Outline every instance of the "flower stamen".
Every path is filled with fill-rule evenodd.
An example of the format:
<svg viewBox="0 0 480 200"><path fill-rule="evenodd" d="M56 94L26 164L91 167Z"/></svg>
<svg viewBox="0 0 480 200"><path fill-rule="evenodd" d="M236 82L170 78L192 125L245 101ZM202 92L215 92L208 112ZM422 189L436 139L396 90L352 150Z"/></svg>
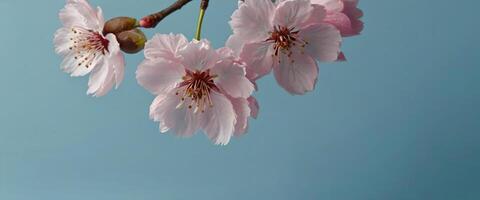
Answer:
<svg viewBox="0 0 480 200"><path fill-rule="evenodd" d="M108 46L110 42L105 38L98 32L92 30L81 28L76 27L71 29L71 38L72 44L69 48L75 56L74 55L74 59L78 61L77 66L83 66L89 68L97 58L97 55L104 55L109 52Z"/></svg>
<svg viewBox="0 0 480 200"><path fill-rule="evenodd" d="M273 31L269 33L271 34L269 38L264 41L268 42L273 43L274 52L271 57L279 56L279 52L280 52L286 55L290 59L291 59L292 64L294 61L292 58L293 50L292 52L293 47L298 46L302 49L299 51L303 54L304 53L304 49L308 42L300 38L299 37L299 31L294 27L290 28L283 26L277 25L279 26L274 26L274 27Z"/></svg>
<svg viewBox="0 0 480 200"><path fill-rule="evenodd" d="M179 89L176 93L177 96L180 95L181 101L177 108L181 108L187 99L190 99L190 105L188 105L188 109L194 109L194 113L197 113L198 111L205 112L206 107L212 107L213 103L211 98L211 94L213 91L220 92L219 88L215 84L214 79L219 76L210 74L210 70L200 71L193 71L186 69L186 75L182 77L183 81L179 84L177 88Z"/></svg>

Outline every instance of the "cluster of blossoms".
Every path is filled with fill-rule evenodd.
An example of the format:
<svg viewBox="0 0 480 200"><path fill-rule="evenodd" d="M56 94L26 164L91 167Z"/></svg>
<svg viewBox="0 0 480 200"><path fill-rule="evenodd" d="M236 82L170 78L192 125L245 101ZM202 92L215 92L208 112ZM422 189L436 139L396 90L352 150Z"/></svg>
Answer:
<svg viewBox="0 0 480 200"><path fill-rule="evenodd" d="M108 93L115 85L116 89L123 80L125 63L123 52L134 53L144 50L145 60L138 66L136 77L139 84L156 96L150 107L150 118L160 123L160 132L170 131L184 137L191 136L201 129L215 144L227 145L232 136L241 135L246 132L249 119L257 117L259 106L252 94L257 89L256 81L272 71L279 85L292 94L300 95L314 89L318 75L318 62L332 62L346 60L340 49L343 37L358 35L363 30L362 11L357 8L358 0L278 0L274 2L270 0L249 0L239 1L238 8L233 14L230 22L233 32L223 48L214 49L208 40L199 38L200 29L197 29L197 38L190 41L181 34L157 34L147 41L140 28L153 28L164 16L146 17L139 21L126 17L115 18L105 23L101 8L92 8L86 0L67 0L66 6L61 10L59 15L63 25L55 34L55 52L65 57L60 67L72 76L83 76L90 74L87 94L99 97ZM192 0L178 0L177 7L187 3ZM202 0L203 14L209 1Z"/></svg>

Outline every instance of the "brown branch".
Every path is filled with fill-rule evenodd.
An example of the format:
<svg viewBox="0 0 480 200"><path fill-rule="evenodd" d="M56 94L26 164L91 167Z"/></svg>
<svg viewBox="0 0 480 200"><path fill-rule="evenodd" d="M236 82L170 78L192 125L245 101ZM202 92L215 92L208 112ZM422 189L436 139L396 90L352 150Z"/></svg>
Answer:
<svg viewBox="0 0 480 200"><path fill-rule="evenodd" d="M161 11L142 18L139 23L140 26L146 28L152 28L156 27L158 23L171 14L176 11L180 9L185 5L192 1L193 0L177 0L177 1L168 7ZM207 2L207 7L208 5L208 0Z"/></svg>

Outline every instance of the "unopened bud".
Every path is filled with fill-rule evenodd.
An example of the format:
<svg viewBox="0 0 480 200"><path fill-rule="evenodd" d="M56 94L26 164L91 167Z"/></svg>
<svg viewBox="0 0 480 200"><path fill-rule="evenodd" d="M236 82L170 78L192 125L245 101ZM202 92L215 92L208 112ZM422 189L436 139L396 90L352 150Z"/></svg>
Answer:
<svg viewBox="0 0 480 200"><path fill-rule="evenodd" d="M143 18L139 21L139 25L142 27L147 28L152 28L156 26L158 24L154 22L156 21L155 20L154 17L150 16L148 16Z"/></svg>
<svg viewBox="0 0 480 200"><path fill-rule="evenodd" d="M145 35L141 30L137 29L131 29L133 30L124 31L117 34L116 33L117 39L118 43L119 42L121 50L127 53L128 53L132 54L137 53L143 49L147 40Z"/></svg>
<svg viewBox="0 0 480 200"><path fill-rule="evenodd" d="M124 31L128 31L134 29L139 25L136 19L135 18L127 17L115 17L117 18L113 18L107 21L104 26L103 33L105 35L111 33L116 34L120 33Z"/></svg>

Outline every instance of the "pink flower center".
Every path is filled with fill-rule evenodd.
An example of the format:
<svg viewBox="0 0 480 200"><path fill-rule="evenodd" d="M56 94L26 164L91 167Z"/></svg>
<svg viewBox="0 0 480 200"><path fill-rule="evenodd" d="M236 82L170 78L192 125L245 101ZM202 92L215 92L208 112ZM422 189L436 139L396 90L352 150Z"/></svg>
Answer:
<svg viewBox="0 0 480 200"><path fill-rule="evenodd" d="M72 46L69 48L73 53L75 57L73 58L78 61L78 66L85 66L87 69L91 66L98 54L99 55L104 55L109 51L108 49L109 41L105 38L98 32L91 30L80 28L72 28L71 31L72 32L70 40L72 41Z"/></svg>
<svg viewBox="0 0 480 200"><path fill-rule="evenodd" d="M218 75L211 75L209 69L205 71L193 71L186 69L186 75L181 79L183 80L178 87L179 91L177 91L176 95L181 95L181 103L176 107L179 108L184 104L187 98L191 100L188 106L189 109L195 108L195 112L199 111L204 112L208 106L212 107L213 105L212 101L210 96L213 91L220 92L219 88L215 84L214 80Z"/></svg>
<svg viewBox="0 0 480 200"><path fill-rule="evenodd" d="M302 49L309 43L299 38L298 33L299 35L299 31L294 29L296 28L294 27L290 28L283 26L281 26L277 25L279 26L274 26L274 30L269 34L271 34L270 38L269 38L265 41L273 43L274 52L274 56L278 56L280 51L290 57L292 54L292 48L295 46L300 46Z"/></svg>

